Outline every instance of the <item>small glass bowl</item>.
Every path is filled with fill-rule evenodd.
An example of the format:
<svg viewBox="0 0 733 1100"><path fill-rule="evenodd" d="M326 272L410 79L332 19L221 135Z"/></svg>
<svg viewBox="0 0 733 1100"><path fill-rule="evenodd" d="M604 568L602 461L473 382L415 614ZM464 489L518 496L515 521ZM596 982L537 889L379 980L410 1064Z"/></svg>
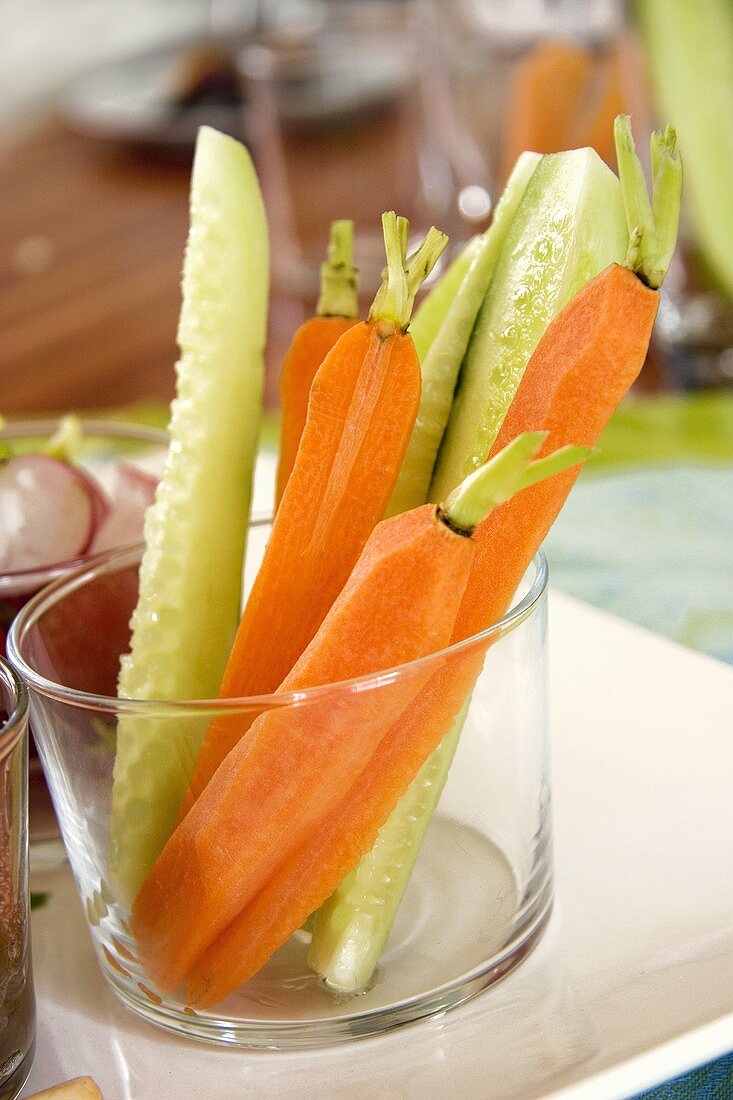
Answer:
<svg viewBox="0 0 733 1100"><path fill-rule="evenodd" d="M170 1030L203 1040L244 1047L307 1048L381 1032L460 1004L511 971L530 951L548 920L552 898L550 795L546 733L545 664L547 566L541 554L535 558L507 616L486 631L439 653L383 673L298 692L297 707L338 708L353 721L366 693L388 693L391 685L414 678L425 684L435 673L458 672L468 662L480 670L451 772L369 992L347 999L336 999L305 964L309 933L298 931L247 984L209 1010L191 1009L181 997L160 992L139 961L129 926L130 913L110 865L110 816L117 722L131 714L141 726L152 722L173 753L201 734L215 714L253 715L296 703L290 695L174 703L121 700L114 695L118 663L129 642L128 620L136 599L140 548L107 554L44 590L17 617L9 641L10 657L27 683L39 750L101 968L120 999L140 1015ZM270 524L254 522L250 531L247 576L260 561Z"/></svg>
<svg viewBox="0 0 733 1100"><path fill-rule="evenodd" d="M155 428L109 420L81 419L83 442L79 463L104 484L120 459L139 461L159 467L167 446L167 434ZM32 870L47 870L63 862L65 856L52 805L32 738L30 742L29 821ZM43 567L13 572L0 572L0 637L4 638L15 616L30 598L52 580L67 575L85 561L91 560L91 554L84 558L55 562ZM0 431L0 444L9 443L21 453L40 449L58 427L58 419L31 419L5 424Z"/></svg>

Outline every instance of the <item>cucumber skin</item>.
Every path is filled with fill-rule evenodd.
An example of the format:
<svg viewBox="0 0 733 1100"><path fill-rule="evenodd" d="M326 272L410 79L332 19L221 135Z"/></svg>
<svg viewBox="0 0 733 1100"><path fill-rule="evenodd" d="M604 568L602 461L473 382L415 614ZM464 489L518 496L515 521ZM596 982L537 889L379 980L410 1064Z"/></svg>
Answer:
<svg viewBox="0 0 733 1100"><path fill-rule="evenodd" d="M467 242L453 260L439 280L427 293L415 310L409 328L421 365L424 360L458 290L481 247L482 235L476 235Z"/></svg>
<svg viewBox="0 0 733 1100"><path fill-rule="evenodd" d="M685 173L685 193L691 221L702 253L727 295L733 300L733 205L730 195L733 172L733 8L728 0L639 0L638 9L649 62L660 108L678 132Z"/></svg>
<svg viewBox="0 0 733 1100"><path fill-rule="evenodd" d="M510 229L490 287L475 326L459 380L459 384L430 489L430 501L440 502L467 476L486 460L528 361L551 320L584 284L613 262L622 262L627 249L628 236L619 180L592 149L545 155L531 178Z"/></svg>
<svg viewBox="0 0 733 1100"><path fill-rule="evenodd" d="M423 838L439 800L458 744L468 707L466 703L443 741L427 760L380 831L375 843L316 914L307 964L323 978L328 988L342 995L355 994L367 988L381 955L420 850Z"/></svg>
<svg viewBox="0 0 733 1100"><path fill-rule="evenodd" d="M268 290L267 226L259 186L248 152L237 141L204 127L199 133L191 183L191 224L183 268L183 301L178 333L177 395L172 405L171 443L154 505L147 512L138 604L132 618L131 652L120 662L119 695L139 699L190 699L216 697L240 613L242 570L262 397ZM125 716L119 720L113 784L111 827L112 865L124 893L133 896L172 831L207 722L199 718L165 719Z"/></svg>
<svg viewBox="0 0 733 1100"><path fill-rule="evenodd" d="M458 375L476 318L491 280L502 246L530 179L541 159L539 154L525 152L518 159L497 205L491 227L466 249L472 257L470 265L454 291L446 313L424 356L420 358L422 374L422 395L416 421L399 476L388 505L386 516L392 516L419 506L427 501L434 465L450 413ZM444 278L454 276L455 263Z"/></svg>

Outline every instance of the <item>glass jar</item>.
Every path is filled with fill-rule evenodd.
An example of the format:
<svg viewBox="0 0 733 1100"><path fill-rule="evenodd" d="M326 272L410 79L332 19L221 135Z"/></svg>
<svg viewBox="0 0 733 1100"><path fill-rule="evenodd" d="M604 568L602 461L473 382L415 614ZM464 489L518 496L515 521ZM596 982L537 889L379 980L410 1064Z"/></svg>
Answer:
<svg viewBox="0 0 733 1100"><path fill-rule="evenodd" d="M101 968L120 1000L149 1020L174 1031L205 1040L249 1047L305 1048L384 1031L462 1003L512 970L531 951L548 919L552 900L551 827L545 696L546 564L541 554L534 560L506 616L485 631L448 649L384 673L289 694L176 703L121 700L114 696L119 658L129 645L129 618L136 601L139 548L110 553L44 590L17 616L9 642L11 657L29 686L33 723L44 768ZM298 929L249 982L208 1010L189 1006L183 993L160 990L142 964L130 925L130 905L120 885L109 840L116 744L122 723L134 722L138 733L153 735L171 760L196 760L191 750L215 715L235 715L247 722L268 711L285 708L286 721L339 722L356 731L365 714L384 722L386 737L400 732L406 691L413 698L430 684L454 691L455 705L435 738L446 737L453 717L466 715L455 757L373 982L359 996L335 997L306 965L310 932ZM259 564L270 525L254 523L250 531L247 575ZM144 814L152 796L141 789L134 813ZM352 789L363 792L361 774Z"/></svg>

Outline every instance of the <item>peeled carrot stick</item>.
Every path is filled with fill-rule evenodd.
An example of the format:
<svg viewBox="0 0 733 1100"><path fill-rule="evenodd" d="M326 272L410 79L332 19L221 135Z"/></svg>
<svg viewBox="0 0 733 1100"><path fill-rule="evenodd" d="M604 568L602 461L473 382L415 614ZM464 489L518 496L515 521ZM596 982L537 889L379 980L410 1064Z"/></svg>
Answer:
<svg viewBox="0 0 733 1100"><path fill-rule="evenodd" d="M331 233L327 259L321 266L321 289L315 316L306 321L296 332L281 371L279 385L281 408L280 438L275 507L279 505L294 464L305 423L311 387L317 370L340 336L355 324L358 313L358 272L353 266L353 221L339 220L331 223Z"/></svg>
<svg viewBox="0 0 733 1100"><path fill-rule="evenodd" d="M617 123L617 152L630 230L629 271L614 264L580 291L551 324L529 363L502 430L503 439L537 425L549 430L546 446L571 436L593 444L643 364L656 312L659 287L673 252L677 229L681 172L672 132L653 139L654 199L650 206L626 119ZM369 847L416 773L453 724L480 670L489 641L449 658L381 740L372 757L339 806L280 868L193 968L186 987L190 1004L211 1005L258 970L272 953L332 893ZM457 642L501 619L529 563L566 498L577 472L571 469L554 475L494 511L475 532L477 552L452 637Z"/></svg>
<svg viewBox="0 0 733 1100"><path fill-rule="evenodd" d="M220 690L222 699L274 692L308 645L347 579L369 535L383 515L409 442L420 399L420 367L412 340L406 331L416 292L443 249L448 238L433 229L405 269L407 222L391 213L383 216L388 263L385 281L375 299L367 322L355 325L341 337L319 368L312 386L305 429L261 566L242 618ZM207 730L183 807L184 814L251 723L241 717L217 717Z"/></svg>
<svg viewBox="0 0 733 1100"><path fill-rule="evenodd" d="M542 43L526 54L517 64L512 74L506 101L507 109L502 155L506 180L518 156L525 150L532 150L538 153L551 153L570 148L572 127L578 112L578 106L586 91L592 68L592 56L588 51L569 42L559 40Z"/></svg>
<svg viewBox="0 0 733 1100"><path fill-rule="evenodd" d="M429 504L386 521L376 530L353 576L361 577L365 560L374 554L373 546L384 542L400 549L388 558L381 557L381 589L369 591L363 584L364 612L362 628L391 635L382 642L382 668L388 667L393 633L406 629L424 633L421 648L425 654L434 650L426 649L428 623L434 639L447 618L453 620L458 599L453 584L462 585L460 573L469 571L473 544L472 533L477 524L500 500L549 472L547 461L560 470L587 457L587 450L571 447L539 463L531 462L545 436L541 433L527 433L469 478L439 508ZM296 860L301 872L295 891L287 879L282 892L277 885L282 879L277 867L262 891L239 915L193 967L186 992L195 1004L211 1004L246 980L326 897L319 895L313 905L313 884L321 894L324 870L332 873L328 855L320 845L322 829L332 838L334 816L343 830L336 839L339 845L349 841L358 860L365 837L356 835L348 818L344 820L339 807L350 788L361 792L363 785L355 777L373 770L369 757L379 753L379 737L368 756L353 766L324 826L309 824L316 849L325 861L310 863L308 874L297 854ZM232 758L247 749L248 741L234 750L187 819L192 817L216 786ZM418 677L423 685L431 674L425 669L409 676L408 694L414 699ZM388 708L374 701L374 710L386 717ZM363 746L368 730L359 729L357 739ZM405 615L405 603L413 603L412 619ZM320 767L331 770L330 756L325 756ZM181 920L190 923L190 908ZM401 677L388 690L397 691ZM290 857L298 849L288 844ZM330 623L330 615L317 639ZM409 644L414 647L419 644L416 637ZM275 920L270 907L275 901Z"/></svg>
<svg viewBox="0 0 733 1100"><path fill-rule="evenodd" d="M229 755L170 839L135 901L132 924L150 973L163 988L172 988L183 978L192 963L339 802L368 761L382 736L429 678L429 670L419 668L387 685L352 693L343 689L264 713ZM366 675L423 657L448 643L470 568L473 544L437 519L435 505L426 506L381 523L374 531L346 585L312 642L278 690L289 692Z"/></svg>

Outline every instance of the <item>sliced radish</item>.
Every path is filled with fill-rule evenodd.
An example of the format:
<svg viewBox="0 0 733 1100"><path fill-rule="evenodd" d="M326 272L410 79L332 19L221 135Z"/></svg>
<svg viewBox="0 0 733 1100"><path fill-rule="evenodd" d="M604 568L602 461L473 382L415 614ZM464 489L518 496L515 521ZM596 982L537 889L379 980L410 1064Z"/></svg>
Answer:
<svg viewBox="0 0 733 1100"><path fill-rule="evenodd" d="M99 481L87 470L80 466L73 466L74 472L84 483L92 503L94 518L93 526L91 530L89 542L84 548L83 553L89 552L97 532L102 526L113 509L113 502Z"/></svg>
<svg viewBox="0 0 733 1100"><path fill-rule="evenodd" d="M113 501L112 509L98 529L91 547L91 552L95 553L137 541L142 538L145 513L148 507L154 500L158 479L147 472L128 463L120 462L115 471L115 481L112 489Z"/></svg>
<svg viewBox="0 0 733 1100"><path fill-rule="evenodd" d="M32 454L13 457L0 466L0 572L18 572L40 568L75 559L84 554L94 538L97 510L101 507L89 485L89 478L72 465L43 454Z"/></svg>

